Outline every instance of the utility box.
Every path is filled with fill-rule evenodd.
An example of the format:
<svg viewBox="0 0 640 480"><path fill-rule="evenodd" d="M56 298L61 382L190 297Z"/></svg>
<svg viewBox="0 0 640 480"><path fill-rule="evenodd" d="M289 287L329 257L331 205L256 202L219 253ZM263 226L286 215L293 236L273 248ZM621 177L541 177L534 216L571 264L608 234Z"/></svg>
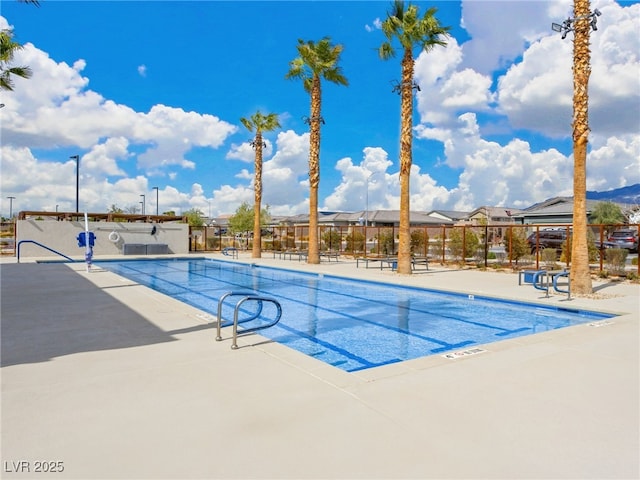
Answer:
<svg viewBox="0 0 640 480"><path fill-rule="evenodd" d="M130 243L132 244L123 244L123 255L147 255L147 244L136 244Z"/></svg>
<svg viewBox="0 0 640 480"><path fill-rule="evenodd" d="M156 255L167 254L169 253L168 248L168 244L147 244L146 247L146 254L149 255Z"/></svg>

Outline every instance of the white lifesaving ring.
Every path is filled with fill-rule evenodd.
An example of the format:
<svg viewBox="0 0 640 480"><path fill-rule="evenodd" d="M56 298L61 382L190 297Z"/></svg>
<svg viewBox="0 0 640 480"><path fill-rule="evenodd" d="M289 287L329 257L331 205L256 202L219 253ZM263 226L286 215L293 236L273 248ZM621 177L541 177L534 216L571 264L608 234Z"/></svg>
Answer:
<svg viewBox="0 0 640 480"><path fill-rule="evenodd" d="M109 235L108 238L111 242L116 243L120 240L120 236L116 231L112 231Z"/></svg>

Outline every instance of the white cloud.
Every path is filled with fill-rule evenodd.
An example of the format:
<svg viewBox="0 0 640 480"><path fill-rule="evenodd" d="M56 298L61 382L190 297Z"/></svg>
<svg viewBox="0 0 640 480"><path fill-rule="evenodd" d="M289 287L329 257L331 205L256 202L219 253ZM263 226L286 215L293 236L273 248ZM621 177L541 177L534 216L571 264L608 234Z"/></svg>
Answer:
<svg viewBox="0 0 640 480"><path fill-rule="evenodd" d="M637 34L640 3L623 8L613 2L598 7L602 12L598 30L590 34L592 71L589 81L589 120L593 135L604 136L623 133L637 133L640 126L637 113L640 108L640 57L640 38ZM500 111L507 115L514 128L537 130L551 137L571 136L573 86L572 81L572 45L571 34L564 40L553 32L527 49L521 62L512 66L499 81Z"/></svg>
<svg viewBox="0 0 640 480"><path fill-rule="evenodd" d="M268 147L264 152L263 163L263 193L262 202L265 207L269 205L271 213L275 215L286 215L298 213L308 207L308 187L306 183L308 176L308 161L309 133L299 134L291 130L278 133L276 141L276 152L272 158L267 158L273 149L272 143L266 140ZM213 191L213 203L217 213L233 213L242 202L254 203L254 194L252 186L253 178L253 167L250 172L245 168L236 177L244 181L236 186L227 185ZM225 158L240 160L253 163L255 153L247 142L240 145L233 145Z"/></svg>
<svg viewBox="0 0 640 480"><path fill-rule="evenodd" d="M364 155L362 161L358 164L354 164L351 158L344 158L338 161L335 167L341 174L341 182L325 200L323 209L331 211L339 210L365 210L368 202L369 210L388 208L389 202L395 202L398 196L397 181L394 190L393 174L386 171L394 164L388 159L388 153L380 148L367 147L363 151Z"/></svg>
<svg viewBox="0 0 640 480"><path fill-rule="evenodd" d="M380 30L382 25L382 22L379 17L373 20L373 22L369 25L370 24L365 25L365 30L368 32L372 32L376 30Z"/></svg>
<svg viewBox="0 0 640 480"><path fill-rule="evenodd" d="M470 68L481 74L487 74L505 67L518 58L530 43L535 41L550 29L549 15L545 9L555 2L521 1L493 1L495 2L464 0L462 4L462 25L472 39L462 46L464 59L463 66Z"/></svg>
<svg viewBox="0 0 640 480"><path fill-rule="evenodd" d="M454 38L450 38L446 48L438 47L428 53L421 53L416 60L415 69L415 78L420 87L420 91L416 93L417 101L417 109L420 114L421 122L436 125L447 125L455 121L456 116L461 112L465 112L470 110L487 111L494 100L494 95L491 91L491 78L467 68L458 71L463 59L462 50Z"/></svg>
<svg viewBox="0 0 640 480"><path fill-rule="evenodd" d="M147 69L146 65L142 64L137 67L137 71L140 76L142 77L146 77L147 75Z"/></svg>
<svg viewBox="0 0 640 480"><path fill-rule="evenodd" d="M15 91L3 93L2 155L3 159L2 190L20 184L22 178L30 184L37 182L39 187L22 186L21 202L28 193L30 207L54 209L56 203L62 207L60 198L75 198L75 185L68 179L76 177L73 169L60 176L59 170L74 167L67 160L65 164L35 157L30 149L20 147L24 145L44 151L54 151L61 147L76 147L87 152L81 155L81 203L91 210L108 208L112 204L131 202L136 205L135 195L130 199L125 190L133 183L139 193L146 191L146 177L124 178L113 184L109 183L109 177L126 175L120 163L136 161L138 169L147 174L175 176L176 172L168 169L176 166L183 169L194 169L194 162L184 157L195 147L219 148L238 128L210 114L200 114L162 105L155 105L147 112L137 112L125 105L118 104L87 88L89 80L80 75L87 63L82 59L75 61L72 67L63 62L57 62L28 42L22 50L16 53L16 61L31 66L34 75L28 81L17 77ZM182 208L188 205L189 194L173 195L173 205ZM30 165L35 174L24 175L24 165ZM75 202L69 202L64 208L75 209ZM20 173L21 177L14 179L12 172ZM109 205L104 205L104 198L111 198Z"/></svg>

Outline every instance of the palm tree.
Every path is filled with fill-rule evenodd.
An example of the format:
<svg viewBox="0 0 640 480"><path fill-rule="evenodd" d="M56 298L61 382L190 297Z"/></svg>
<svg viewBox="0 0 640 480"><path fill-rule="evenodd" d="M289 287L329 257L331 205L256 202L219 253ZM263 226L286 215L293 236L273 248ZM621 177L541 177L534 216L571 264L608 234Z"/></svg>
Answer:
<svg viewBox="0 0 640 480"><path fill-rule="evenodd" d="M310 127L309 174L310 187L309 202L309 239L308 264L320 264L318 230L318 191L320 176L319 154L320 148L320 124L325 122L321 116L321 78L340 85L349 85L347 80L338 64L343 49L342 45L332 45L329 37L325 37L318 42L298 40L297 48L299 56L290 62L290 69L284 78L291 79L301 79L305 90L311 95L311 114L308 120Z"/></svg>
<svg viewBox="0 0 640 480"><path fill-rule="evenodd" d="M592 294L592 284L589 263L587 228L586 197L586 159L589 129L588 120L588 82L590 74L590 56L589 41L591 26L589 18L590 12L590 0L574 0L574 31L573 76L574 89L573 96L573 143L574 165L574 179L573 192L574 196L573 219L573 231L570 274L571 290L577 294Z"/></svg>
<svg viewBox="0 0 640 480"><path fill-rule="evenodd" d="M12 76L16 76L27 79L31 77L32 73L31 69L26 66L9 66L13 60L15 52L23 48L21 44L13 41L13 31L8 29L3 29L0 33L0 89L9 91L13 91L13 85Z"/></svg>
<svg viewBox="0 0 640 480"><path fill-rule="evenodd" d="M435 16L436 8L429 8L421 19L417 5L410 5L405 8L404 2L396 0L382 25L382 30L387 40L379 47L379 54L382 59L386 60L395 56L395 51L392 45L392 40L397 39L401 46L403 53L401 64L401 82L398 87L401 97L401 127L400 150L400 208L399 231L398 265L397 272L403 274L411 274L410 213L410 173L412 162L412 141L414 70L414 58L413 53L414 47L418 46L421 51L429 52L437 46L446 46L445 38L449 36L450 27L442 27Z"/></svg>
<svg viewBox="0 0 640 480"><path fill-rule="evenodd" d="M262 136L263 132L272 131L280 127L279 119L277 114L271 113L265 116L259 110L249 118L241 118L241 123L251 132L256 131L255 136L251 144L255 150L254 197L254 221L253 230L254 234L253 239L252 258L261 258L261 212L262 190L262 170L264 141Z"/></svg>

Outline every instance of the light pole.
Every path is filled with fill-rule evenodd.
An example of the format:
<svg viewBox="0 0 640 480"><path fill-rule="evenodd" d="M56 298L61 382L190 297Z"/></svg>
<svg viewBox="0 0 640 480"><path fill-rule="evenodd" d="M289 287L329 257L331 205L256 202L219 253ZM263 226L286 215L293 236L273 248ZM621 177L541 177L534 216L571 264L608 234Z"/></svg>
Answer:
<svg viewBox="0 0 640 480"><path fill-rule="evenodd" d="M141 205L142 203L142 215L145 215L145 194L141 194L142 200Z"/></svg>
<svg viewBox="0 0 640 480"><path fill-rule="evenodd" d="M371 178L375 175L382 172L378 171L378 172L374 172L369 175L366 179L366 200L365 221L365 227L368 226L369 203L369 182Z"/></svg>
<svg viewBox="0 0 640 480"><path fill-rule="evenodd" d="M151 189L156 191L156 216L160 215L159 214L158 197L159 188L156 186Z"/></svg>
<svg viewBox="0 0 640 480"><path fill-rule="evenodd" d="M141 212L143 211L144 207L144 206L143 202L139 202L141 206Z"/></svg>
<svg viewBox="0 0 640 480"><path fill-rule="evenodd" d="M79 211L79 155L74 155L69 157L71 158L69 159L75 159L76 163L76 213L80 212Z"/></svg>
<svg viewBox="0 0 640 480"><path fill-rule="evenodd" d="M10 200L10 211L9 220L12 221L12 210L13 200L17 197L11 196L6 197Z"/></svg>

